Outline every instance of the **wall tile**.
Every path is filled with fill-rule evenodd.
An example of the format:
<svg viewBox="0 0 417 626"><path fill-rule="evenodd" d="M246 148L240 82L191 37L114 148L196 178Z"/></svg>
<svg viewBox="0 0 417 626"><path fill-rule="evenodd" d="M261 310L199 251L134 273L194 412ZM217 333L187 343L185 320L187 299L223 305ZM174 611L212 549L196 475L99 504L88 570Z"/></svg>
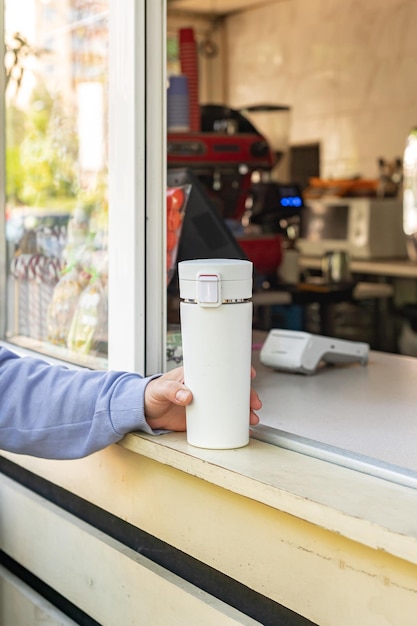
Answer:
<svg viewBox="0 0 417 626"><path fill-rule="evenodd" d="M392 158L402 156L408 131L417 121L417 2L413 0L284 0L228 17L226 24L228 43L228 105L237 107L262 102L291 105L292 109L290 141L296 144L319 141L322 153L322 176L343 176L360 174L366 177L377 177L377 157Z"/></svg>

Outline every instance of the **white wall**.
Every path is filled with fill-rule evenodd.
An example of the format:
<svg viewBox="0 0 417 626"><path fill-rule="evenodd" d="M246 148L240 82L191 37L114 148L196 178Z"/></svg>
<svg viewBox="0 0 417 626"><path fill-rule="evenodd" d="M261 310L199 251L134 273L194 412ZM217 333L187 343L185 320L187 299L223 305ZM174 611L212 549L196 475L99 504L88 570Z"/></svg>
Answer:
<svg viewBox="0 0 417 626"><path fill-rule="evenodd" d="M228 43L228 86L227 105L237 107L259 103L287 104L292 107L290 142L294 144L319 141L321 145L321 176L326 177L347 177L358 174L371 179L377 176L377 157L382 156L389 159L403 155L406 137L411 127L417 124L417 2L412 0L279 0L265 6L228 17L226 22Z"/></svg>

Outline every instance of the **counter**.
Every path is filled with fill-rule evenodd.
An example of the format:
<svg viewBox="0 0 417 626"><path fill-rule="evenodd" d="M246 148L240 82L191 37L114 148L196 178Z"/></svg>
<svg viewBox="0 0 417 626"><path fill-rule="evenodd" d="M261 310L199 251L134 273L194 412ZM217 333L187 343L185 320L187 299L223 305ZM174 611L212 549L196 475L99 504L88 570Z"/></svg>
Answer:
<svg viewBox="0 0 417 626"><path fill-rule="evenodd" d="M351 259L349 266L352 273L357 274L363 274L386 277L401 278L417 278L417 263L405 258L388 258L386 259ZM300 258L300 267L303 269L321 269L321 257L310 257L302 255Z"/></svg>
<svg viewBox="0 0 417 626"><path fill-rule="evenodd" d="M268 370L259 363L258 354L254 354L254 364L259 374L257 389L265 405L262 415L263 424L269 427L254 435L272 443L279 437L278 445L299 449L314 456L325 455L327 450L333 461L354 467L355 458L359 467L361 462L368 466L361 466L361 470L378 474L378 469L388 478L417 488L417 460L414 443L417 439L417 359L371 351L367 366L355 363L320 366L314 375L308 376Z"/></svg>
<svg viewBox="0 0 417 626"><path fill-rule="evenodd" d="M248 447L230 451L199 450L188 445L184 433L156 437L131 433L121 443L80 461L54 462L2 454L0 484L0 548L102 624L135 624L141 610L153 616L151 624L189 623L210 624L248 623L338 626L414 625L417 606L417 488L327 461L265 440L271 429L322 443L332 449L346 447L348 452L380 456L384 462L407 461L404 475L412 468L413 417L416 362L405 357L372 353L369 365L327 368L312 377L276 373L258 364L256 384L264 401L262 441L253 437ZM144 550L123 545L140 532L142 542L157 542ZM175 620L158 600L165 592L176 612ZM405 438L391 440L397 423ZM172 567L157 552L174 554ZM63 567L56 576L56 559ZM145 554L149 561L137 562ZM379 425L372 442L368 440ZM364 438L358 433L364 425Z"/></svg>

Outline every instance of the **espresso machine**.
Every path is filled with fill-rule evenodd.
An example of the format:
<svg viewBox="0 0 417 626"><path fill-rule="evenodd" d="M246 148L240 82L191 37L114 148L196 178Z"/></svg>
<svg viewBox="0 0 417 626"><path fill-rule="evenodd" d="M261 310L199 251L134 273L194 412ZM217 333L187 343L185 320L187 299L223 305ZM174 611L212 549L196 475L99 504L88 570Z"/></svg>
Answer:
<svg viewBox="0 0 417 626"><path fill-rule="evenodd" d="M239 220L245 211L251 187L252 177L255 172L270 172L276 163L276 157L268 142L240 112L221 105L205 105L200 107L201 113L201 130L197 132L169 133L167 145L168 168L188 167L205 187L207 193L225 219Z"/></svg>
<svg viewBox="0 0 417 626"><path fill-rule="evenodd" d="M289 108L269 105L254 106L238 110L220 105L201 105L201 129L197 132L168 133L167 148L168 168L188 167L202 184L208 197L229 226L255 266L261 267L263 274L267 269L276 274L276 264L281 255L274 255L274 267L269 268L251 256L255 245L265 250L267 246L280 245L287 236L287 225L298 219L303 204L299 186L288 183L288 152Z"/></svg>
<svg viewBox="0 0 417 626"><path fill-rule="evenodd" d="M299 211L302 204L300 189L297 185L289 183L288 137L290 113L289 106L257 105L238 110L220 105L201 105L201 132L169 133L167 145L168 168L188 166L201 181L225 219L240 220L245 212L256 204L255 212L260 213L271 210L271 203L277 213L281 211L286 214Z"/></svg>

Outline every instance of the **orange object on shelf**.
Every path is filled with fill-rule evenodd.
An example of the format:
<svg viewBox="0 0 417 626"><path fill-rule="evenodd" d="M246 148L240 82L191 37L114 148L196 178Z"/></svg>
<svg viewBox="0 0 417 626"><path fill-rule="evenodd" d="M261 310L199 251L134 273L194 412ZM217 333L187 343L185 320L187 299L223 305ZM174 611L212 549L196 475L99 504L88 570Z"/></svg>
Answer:
<svg viewBox="0 0 417 626"><path fill-rule="evenodd" d="M324 179L313 177L309 179L309 186L304 190L303 194L306 199L312 199L326 196L347 197L371 197L376 196L378 184L378 179L365 179L361 178L347 179Z"/></svg>
<svg viewBox="0 0 417 626"><path fill-rule="evenodd" d="M169 284L174 274L179 242L187 203L190 191L190 185L184 185L184 186L168 188L166 192L167 226L167 249L166 253L167 263L167 284Z"/></svg>

